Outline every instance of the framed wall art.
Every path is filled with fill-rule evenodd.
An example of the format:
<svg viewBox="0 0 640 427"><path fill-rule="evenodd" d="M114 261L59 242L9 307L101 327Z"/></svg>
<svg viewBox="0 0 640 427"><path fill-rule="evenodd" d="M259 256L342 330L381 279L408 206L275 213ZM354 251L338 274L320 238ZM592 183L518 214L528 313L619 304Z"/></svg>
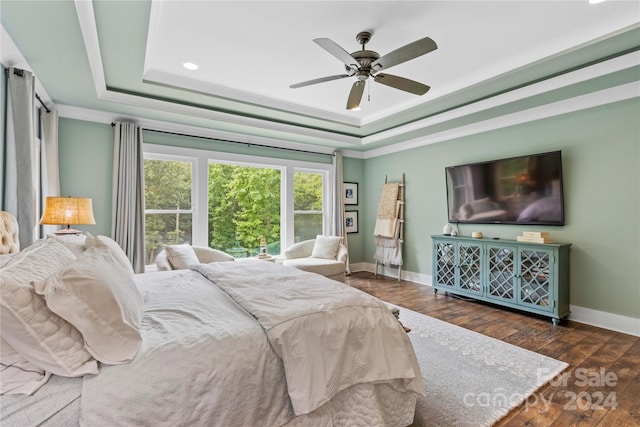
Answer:
<svg viewBox="0 0 640 427"><path fill-rule="evenodd" d="M345 214L345 224L346 232L349 233L358 233L358 211L346 211Z"/></svg>
<svg viewBox="0 0 640 427"><path fill-rule="evenodd" d="M343 183L344 199L344 205L358 205L358 183L345 182Z"/></svg>

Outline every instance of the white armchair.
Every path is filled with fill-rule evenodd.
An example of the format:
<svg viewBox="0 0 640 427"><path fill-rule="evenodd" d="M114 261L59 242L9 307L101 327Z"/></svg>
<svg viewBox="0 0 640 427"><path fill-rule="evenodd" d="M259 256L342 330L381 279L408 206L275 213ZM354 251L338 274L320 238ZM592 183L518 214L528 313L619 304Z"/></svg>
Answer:
<svg viewBox="0 0 640 427"><path fill-rule="evenodd" d="M348 251L346 247L340 243L338 243L336 250L331 249L327 239L337 239L334 237L317 236L320 240L328 246L320 248L316 245L316 239L307 240L294 244L285 250L284 257L279 260L283 265L310 272L316 273L341 282L345 282L345 273L348 260Z"/></svg>
<svg viewBox="0 0 640 427"><path fill-rule="evenodd" d="M199 263L224 262L236 260L232 256L221 251L207 247L191 246ZM177 266L172 265L166 252L166 250L162 250L156 257L156 263L158 271L166 271L187 268L183 266Z"/></svg>

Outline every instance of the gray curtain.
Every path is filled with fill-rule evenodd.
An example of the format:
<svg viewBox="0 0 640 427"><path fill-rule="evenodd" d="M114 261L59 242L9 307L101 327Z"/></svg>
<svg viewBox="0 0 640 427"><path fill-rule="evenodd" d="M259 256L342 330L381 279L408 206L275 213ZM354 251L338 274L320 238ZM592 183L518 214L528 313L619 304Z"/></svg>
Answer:
<svg viewBox="0 0 640 427"><path fill-rule="evenodd" d="M21 248L25 248L33 243L36 238L36 227L38 220L37 211L38 199L35 148L34 103L35 98L33 74L29 71L12 68L7 68L7 110L4 167L3 192L4 196L3 209L14 215L17 219L20 231L19 238Z"/></svg>
<svg viewBox="0 0 640 427"><path fill-rule="evenodd" d="M41 131L40 146L40 197L39 218L44 211L46 196L60 196L59 170L58 147L58 113L54 109L48 112L44 109L40 109L40 127ZM55 232L59 226L51 225L42 225L40 228L40 237L43 238L48 234Z"/></svg>
<svg viewBox="0 0 640 427"><path fill-rule="evenodd" d="M348 243L346 231L345 218L344 214L345 208L343 194L344 196L343 179L343 159L340 151L333 152L332 175L334 186L334 195L332 219L332 235L343 237L343 245L348 248ZM347 257L346 274L351 274L349 259Z"/></svg>
<svg viewBox="0 0 640 427"><path fill-rule="evenodd" d="M114 127L115 131L114 146L112 205L112 237L123 249L129 258L136 273L144 273L144 175L142 130L133 123L125 122L116 122Z"/></svg>

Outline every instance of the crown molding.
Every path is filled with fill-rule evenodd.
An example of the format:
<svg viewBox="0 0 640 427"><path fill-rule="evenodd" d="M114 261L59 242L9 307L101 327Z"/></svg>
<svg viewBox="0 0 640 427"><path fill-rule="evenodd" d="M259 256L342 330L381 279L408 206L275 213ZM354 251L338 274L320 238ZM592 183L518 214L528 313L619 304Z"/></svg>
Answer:
<svg viewBox="0 0 640 427"><path fill-rule="evenodd" d="M560 101L505 115L495 118L416 138L400 143L385 147L365 151L364 158L366 159L399 152L423 146L468 136L533 121L587 109L626 100L640 97L640 86L637 81Z"/></svg>
<svg viewBox="0 0 640 427"><path fill-rule="evenodd" d="M403 136L448 121L538 95L573 84L582 82L633 66L637 66L640 61L640 52L634 52L545 80L411 123L364 137L358 137L341 133L255 118L246 117L199 107L181 104L113 91L106 86L92 2L83 0L75 0L78 17L98 96L100 100L147 109L200 118L239 128L238 134L250 134L265 131L276 135L280 133L284 140L322 145L326 140L349 150L349 146L361 148L352 151L353 156L367 158L404 150L414 147L509 125L509 120L515 120L514 124L526 121L526 116L538 117L535 108L502 118L490 120L424 137L416 138L378 149L366 150L366 146L392 139L402 140ZM188 89L211 93L218 89L209 87L205 88L188 86ZM149 32L153 31L153 19L151 19ZM356 154L365 150L365 155Z"/></svg>

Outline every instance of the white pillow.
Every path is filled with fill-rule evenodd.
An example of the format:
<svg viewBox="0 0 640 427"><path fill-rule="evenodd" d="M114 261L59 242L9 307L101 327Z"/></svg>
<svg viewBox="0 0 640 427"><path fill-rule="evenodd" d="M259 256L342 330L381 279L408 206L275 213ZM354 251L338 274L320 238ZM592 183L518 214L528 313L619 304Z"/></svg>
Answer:
<svg viewBox="0 0 640 427"><path fill-rule="evenodd" d="M73 234L69 235L65 235L47 234L47 240L54 240L62 244L70 250L76 257L82 254L86 249L85 239L88 237L93 238L89 233L76 235Z"/></svg>
<svg viewBox="0 0 640 427"><path fill-rule="evenodd" d="M44 240L18 253L0 272L0 321L2 338L14 349L26 359L43 370L62 376L72 377L98 373L97 363L85 349L83 337L76 328L48 308L44 299L34 291L34 283L43 281L72 262L76 258L65 246L55 241Z"/></svg>
<svg viewBox="0 0 640 427"><path fill-rule="evenodd" d="M107 245L99 239L95 246L91 246L79 257L63 270L44 281L36 285L36 291L45 297L48 307L57 314L71 323L83 334L85 347L97 360L106 364L121 364L130 362L138 351L141 344L140 326L143 312L143 299L134 281L134 273L116 259Z"/></svg>
<svg viewBox="0 0 640 427"><path fill-rule="evenodd" d="M337 255L342 238L338 236L322 236L318 235L315 240L315 243L310 257L319 258L330 259L335 260Z"/></svg>
<svg viewBox="0 0 640 427"><path fill-rule="evenodd" d="M188 244L181 244L179 245L165 245L165 250L170 263L175 270L186 269L192 265L199 264L200 262L192 246Z"/></svg>
<svg viewBox="0 0 640 427"><path fill-rule="evenodd" d="M131 262L126 254L119 244L115 241L109 237L101 235L95 237L90 235L87 235L85 242L87 248L95 246L100 242L101 243L108 248L115 260L121 265L131 272L132 275L134 272Z"/></svg>
<svg viewBox="0 0 640 427"><path fill-rule="evenodd" d="M0 394L6 395L21 394L31 395L47 382L51 374L39 368L27 360L10 346L5 340L0 337L0 358L2 365L0 372Z"/></svg>

